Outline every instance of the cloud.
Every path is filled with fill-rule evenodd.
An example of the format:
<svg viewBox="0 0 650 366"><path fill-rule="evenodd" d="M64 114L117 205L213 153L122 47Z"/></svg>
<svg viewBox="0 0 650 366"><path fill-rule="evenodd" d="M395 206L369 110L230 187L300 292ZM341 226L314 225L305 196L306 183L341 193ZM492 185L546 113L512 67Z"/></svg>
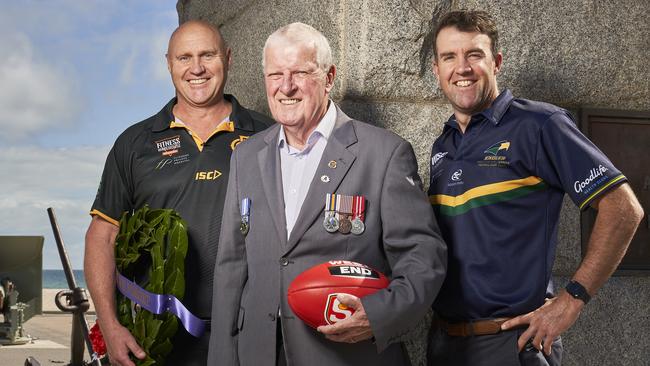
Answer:
<svg viewBox="0 0 650 366"><path fill-rule="evenodd" d="M152 75L155 80L166 81L170 81L170 75L168 70L165 56L167 49L169 39L171 32L166 29L161 29L154 34L150 43L149 58L151 64L150 68L152 71Z"/></svg>
<svg viewBox="0 0 650 366"><path fill-rule="evenodd" d="M113 121L134 121L133 114L141 115L140 106L150 102L148 98L156 99L156 108L160 107L157 93L170 83L164 57L168 38L178 21L173 1L146 0L72 0L40 1L27 0L3 4L0 14L0 122L1 169L0 192L0 235L45 235L44 268L61 268L46 211L46 207L54 207L73 267L80 268L82 264L84 235L90 221L89 210L92 204L109 147L78 146L88 140L107 145L123 127ZM153 112L147 104L146 113ZM119 95L112 101L110 95Z"/></svg>
<svg viewBox="0 0 650 366"><path fill-rule="evenodd" d="M109 147L84 147L47 149L30 146L5 148L0 156L0 166L2 166L4 179L0 180L0 191L4 193L0 199L0 221L2 225L0 235L45 235L45 244L43 254L44 268L60 268L61 266L46 211L49 206L54 208L70 258L74 268L81 268L83 257L85 231L90 221L89 211L95 196L104 163Z"/></svg>
<svg viewBox="0 0 650 366"><path fill-rule="evenodd" d="M12 29L27 31L32 35L38 35L44 37L62 37L76 32L81 28L88 28L89 23L96 26L106 24L119 13L124 6L120 0L105 0L101 1L91 0L84 1L72 0L38 1L27 0L19 1L3 2L0 17L0 28L5 30Z"/></svg>
<svg viewBox="0 0 650 366"><path fill-rule="evenodd" d="M3 131L1 139L22 140L40 131L53 127L69 126L79 111L76 93L75 82L62 71L36 57L33 45L29 38L24 33L14 32L3 32L0 38L0 67L0 108L2 115L0 122Z"/></svg>
<svg viewBox="0 0 650 366"><path fill-rule="evenodd" d="M165 56L167 48L167 43L172 30L170 29L149 29L139 30L132 28L124 28L110 35L107 41L109 45L109 59L120 64L120 82L127 84L138 83L145 79L149 79L159 81L169 81L169 76Z"/></svg>

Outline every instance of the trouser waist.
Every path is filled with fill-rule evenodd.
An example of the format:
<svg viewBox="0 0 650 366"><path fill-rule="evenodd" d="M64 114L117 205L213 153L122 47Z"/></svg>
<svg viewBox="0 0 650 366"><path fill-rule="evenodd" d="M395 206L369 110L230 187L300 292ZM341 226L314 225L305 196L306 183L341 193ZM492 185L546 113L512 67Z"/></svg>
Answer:
<svg viewBox="0 0 650 366"><path fill-rule="evenodd" d="M501 333L501 324L512 318L498 318L481 320L453 322L443 319L438 316L434 316L433 323L434 327L442 329L450 336L458 336L462 337L482 335L489 335Z"/></svg>

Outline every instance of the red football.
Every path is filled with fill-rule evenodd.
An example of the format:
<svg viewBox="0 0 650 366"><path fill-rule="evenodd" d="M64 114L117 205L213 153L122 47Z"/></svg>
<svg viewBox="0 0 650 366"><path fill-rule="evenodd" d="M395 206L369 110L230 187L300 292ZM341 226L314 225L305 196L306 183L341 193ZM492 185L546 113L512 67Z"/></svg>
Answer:
<svg viewBox="0 0 650 366"><path fill-rule="evenodd" d="M340 293L350 294L358 297L362 297L373 293L388 286L390 282L385 275L363 264L342 260L333 260L315 266L305 271L296 277L288 288L288 303L295 314L307 324L314 328L323 325L332 324L350 317L354 313L353 309L346 307L337 300L336 295Z"/></svg>

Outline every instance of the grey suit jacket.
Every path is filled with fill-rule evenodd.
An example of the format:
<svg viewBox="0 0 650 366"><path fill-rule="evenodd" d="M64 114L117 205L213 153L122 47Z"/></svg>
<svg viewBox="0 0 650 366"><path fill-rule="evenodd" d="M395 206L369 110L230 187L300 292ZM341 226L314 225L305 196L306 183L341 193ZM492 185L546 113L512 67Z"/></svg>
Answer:
<svg viewBox="0 0 650 366"><path fill-rule="evenodd" d="M274 365L276 357L276 317L280 308L285 351L289 365L409 365L408 356L398 339L420 321L440 288L446 271L446 247L441 238L432 209L422 189L415 158L410 144L391 132L351 119L337 108L337 120L292 232L287 240L278 143L279 125L274 126L239 145L233 154L215 271L209 365ZM376 340L349 344L330 341L297 318L287 304L287 288L296 275L317 264L338 258L366 264L386 274L391 280L390 287L362 299ZM326 193L366 196L365 230L361 235L329 233L322 226ZM241 221L240 202L245 197L252 199L249 233L245 236L239 230ZM327 163L337 161L336 168L330 168ZM322 181L323 174L329 176L329 182Z"/></svg>

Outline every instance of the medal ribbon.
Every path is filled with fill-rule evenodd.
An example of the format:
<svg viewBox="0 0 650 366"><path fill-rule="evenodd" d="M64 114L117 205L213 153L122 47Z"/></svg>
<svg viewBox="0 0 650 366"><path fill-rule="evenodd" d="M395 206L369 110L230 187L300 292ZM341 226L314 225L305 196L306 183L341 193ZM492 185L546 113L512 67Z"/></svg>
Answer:
<svg viewBox="0 0 650 366"><path fill-rule="evenodd" d="M249 219L251 203L251 199L249 198L243 198L241 202L241 214L242 220L243 222L248 223Z"/></svg>
<svg viewBox="0 0 650 366"><path fill-rule="evenodd" d="M186 330L195 337L199 338L204 333L206 325L204 321L192 314L176 297L171 295L157 294L152 293L145 290L116 271L116 280L118 290L125 296L143 308L154 314L160 314L166 311L171 313L177 317L181 322Z"/></svg>
<svg viewBox="0 0 650 366"><path fill-rule="evenodd" d="M363 196L354 196L354 202L352 216L353 214L353 218L357 218L357 217L362 221L364 221L365 211L365 197Z"/></svg>
<svg viewBox="0 0 650 366"><path fill-rule="evenodd" d="M353 210L353 196L343 195L341 199L341 203L340 210L341 213L347 215L351 215Z"/></svg>
<svg viewBox="0 0 650 366"><path fill-rule="evenodd" d="M343 196L339 194L335 194L336 197L335 202L333 209L335 212L335 216L337 220L340 220L339 208L341 207L341 196Z"/></svg>
<svg viewBox="0 0 650 366"><path fill-rule="evenodd" d="M328 212L332 211L332 207L334 206L336 195L334 194L328 193L326 194L325 211Z"/></svg>

